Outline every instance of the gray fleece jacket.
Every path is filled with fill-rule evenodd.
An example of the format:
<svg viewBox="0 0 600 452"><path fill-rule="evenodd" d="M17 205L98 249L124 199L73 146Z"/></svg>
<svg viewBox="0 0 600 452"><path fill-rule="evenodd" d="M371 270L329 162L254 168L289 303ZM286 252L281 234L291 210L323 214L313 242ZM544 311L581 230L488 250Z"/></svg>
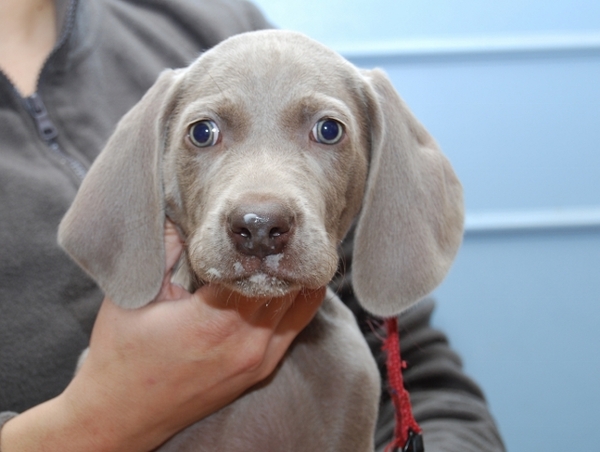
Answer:
<svg viewBox="0 0 600 452"><path fill-rule="evenodd" d="M93 282L56 245L56 234L58 223L70 204L87 169L100 151L120 117L137 102L163 68L186 66L203 50L234 34L270 26L255 7L244 0L65 0L56 2L60 40L43 67L34 97L22 98L8 78L0 72L0 412L20 412L58 395L71 379L78 355L86 347L102 294ZM449 348L444 336L429 327L432 305L426 302L403 318L405 357L412 365L405 376L415 402L415 413L425 430L425 443L428 451L500 451L504 448L478 387L462 374L459 360ZM381 447L390 440L393 416L388 399L384 397L378 443ZM339 289L361 319L365 316L356 303L346 278Z"/></svg>

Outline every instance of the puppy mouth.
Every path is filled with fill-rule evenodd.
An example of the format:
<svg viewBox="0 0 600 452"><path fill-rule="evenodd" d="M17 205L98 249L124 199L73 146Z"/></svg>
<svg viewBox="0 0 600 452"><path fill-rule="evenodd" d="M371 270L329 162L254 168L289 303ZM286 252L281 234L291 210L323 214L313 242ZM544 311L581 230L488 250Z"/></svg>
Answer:
<svg viewBox="0 0 600 452"><path fill-rule="evenodd" d="M245 296L262 298L265 297L276 297L283 296L298 288L302 287L297 283L261 272L257 272L248 277L237 279L232 282L231 288Z"/></svg>
<svg viewBox="0 0 600 452"><path fill-rule="evenodd" d="M247 297L259 298L268 297L277 297L285 295L304 286L293 276L293 272L286 270L284 265L279 265L285 254L281 253L276 255L271 255L262 259L248 258L237 260L228 271L220 271L215 268L210 268L204 272L205 276L205 281L224 285Z"/></svg>

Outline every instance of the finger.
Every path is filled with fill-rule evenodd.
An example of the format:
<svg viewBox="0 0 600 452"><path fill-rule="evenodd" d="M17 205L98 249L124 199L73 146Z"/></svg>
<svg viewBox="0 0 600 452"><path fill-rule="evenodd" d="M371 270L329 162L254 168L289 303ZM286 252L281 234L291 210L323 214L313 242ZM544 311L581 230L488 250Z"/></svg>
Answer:
<svg viewBox="0 0 600 452"><path fill-rule="evenodd" d="M291 305L282 318L276 330L277 335L285 334L289 331L294 336L307 326L314 316L321 305L325 295L326 287L322 287L318 289L304 289L299 292Z"/></svg>
<svg viewBox="0 0 600 452"><path fill-rule="evenodd" d="M183 249L183 244L180 236L174 223L167 219L165 222L165 227L164 236L166 256L166 272L169 273L180 257Z"/></svg>
<svg viewBox="0 0 600 452"><path fill-rule="evenodd" d="M183 251L183 243L175 224L166 218L164 232L165 254L165 273L161 289L154 301L173 300L177 300L189 295L187 291L181 287L171 283L173 268L177 263L180 258Z"/></svg>
<svg viewBox="0 0 600 452"><path fill-rule="evenodd" d="M281 321L296 301L301 291L300 288L280 297L276 297L268 299L261 303L253 313L252 319L256 326L261 326L274 330L279 325Z"/></svg>
<svg viewBox="0 0 600 452"><path fill-rule="evenodd" d="M325 295L326 287L315 290L302 290L291 305L286 311L267 344L264 361L262 365L263 376L268 376L275 368L299 333L308 325L315 315L321 305Z"/></svg>

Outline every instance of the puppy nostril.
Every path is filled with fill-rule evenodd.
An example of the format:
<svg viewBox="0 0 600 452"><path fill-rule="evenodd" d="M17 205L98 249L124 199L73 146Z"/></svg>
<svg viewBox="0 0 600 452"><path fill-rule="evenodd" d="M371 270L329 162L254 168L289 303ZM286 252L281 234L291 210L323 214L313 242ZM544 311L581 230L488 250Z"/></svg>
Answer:
<svg viewBox="0 0 600 452"><path fill-rule="evenodd" d="M269 232L269 236L273 238L279 237L288 232L289 232L290 227L275 227Z"/></svg>
<svg viewBox="0 0 600 452"><path fill-rule="evenodd" d="M251 234L249 230L244 228L241 228L239 232L236 232L240 235L245 238L251 238L252 235Z"/></svg>

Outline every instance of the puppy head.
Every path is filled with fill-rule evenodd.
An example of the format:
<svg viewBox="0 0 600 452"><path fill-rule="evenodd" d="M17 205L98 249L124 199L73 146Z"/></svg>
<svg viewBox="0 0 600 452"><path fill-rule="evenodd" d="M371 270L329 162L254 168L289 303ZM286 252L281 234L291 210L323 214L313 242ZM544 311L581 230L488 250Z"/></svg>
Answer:
<svg viewBox="0 0 600 452"><path fill-rule="evenodd" d="M360 207L367 171L368 139L361 114L363 100L355 69L340 57L299 35L276 32L263 32L234 38L205 54L188 69L181 90L189 100L179 105L170 122L164 164L165 196L169 215L181 228L188 244L189 267L200 280L225 284L249 296L276 296L298 287L316 288L327 284L337 269L336 248Z"/></svg>
<svg viewBox="0 0 600 452"><path fill-rule="evenodd" d="M361 72L335 53L300 34L280 31L261 31L233 37L204 54L187 69L166 72L133 110L123 118L111 140L93 165L59 231L59 241L117 303L129 307L143 306L157 295L164 271L163 227L165 211L178 225L187 244L187 264L199 281L221 283L251 297L273 297L298 287L316 288L329 282L337 267L336 248L362 207L356 238L354 287L366 308L377 314L391 315L429 292L444 276L460 242L462 219L460 185L431 138L410 114L385 77L378 72Z"/></svg>

